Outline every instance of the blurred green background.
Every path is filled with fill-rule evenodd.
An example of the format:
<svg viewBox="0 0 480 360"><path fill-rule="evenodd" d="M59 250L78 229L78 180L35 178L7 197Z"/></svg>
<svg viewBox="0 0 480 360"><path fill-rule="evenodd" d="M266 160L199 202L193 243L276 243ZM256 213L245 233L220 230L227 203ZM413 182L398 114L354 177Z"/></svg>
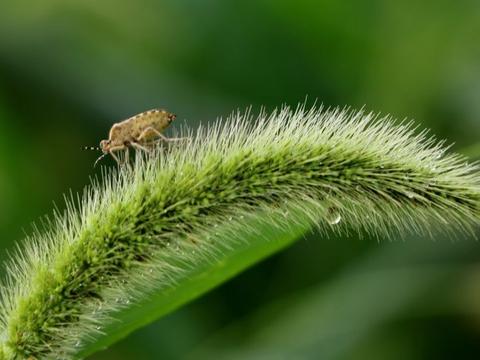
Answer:
<svg viewBox="0 0 480 360"><path fill-rule="evenodd" d="M316 99L324 105L361 107L394 115L398 119L415 118L420 127L429 127L438 138L446 138L459 151L480 141L480 2L474 0L398 1L278 0L169 0L165 1L19 0L1 2L0 17L0 259L5 259L24 234L31 232L31 223L50 213L54 203L63 208L63 193L80 191L99 170L91 168L97 154L80 150L84 145L97 145L106 135L112 123L149 108L164 107L179 115L176 123L193 127L251 105L256 111L264 104L268 110L283 104L312 103ZM96 354L93 359L358 359L475 359L480 355L480 244L471 237L454 239L438 236L434 240L414 237L390 241L358 236L321 238L313 232L284 252L268 260L193 303L139 331L107 350ZM113 166L110 159L103 164Z"/></svg>

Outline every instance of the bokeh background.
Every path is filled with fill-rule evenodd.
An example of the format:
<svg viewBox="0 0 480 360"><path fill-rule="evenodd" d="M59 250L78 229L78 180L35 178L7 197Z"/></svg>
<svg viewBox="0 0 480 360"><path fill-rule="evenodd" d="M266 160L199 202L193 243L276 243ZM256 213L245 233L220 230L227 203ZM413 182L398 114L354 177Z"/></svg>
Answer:
<svg viewBox="0 0 480 360"><path fill-rule="evenodd" d="M179 122L193 127L252 105L254 110L301 102L313 103L315 99L328 106L349 106L391 114L398 119L414 119L440 138L447 138L455 150L479 156L480 114L480 2L473 0L340 1L336 0L247 0L241 1L207 0L120 1L114 0L19 0L0 3L0 259L5 259L15 243L31 231L31 223L50 213L54 205L63 208L63 193L80 191L99 170L91 168L98 153L82 151L82 146L98 144L106 135L112 123L149 108L164 107L178 114ZM320 238L314 232L291 247L180 310L140 330L106 351L96 354L92 359L319 359L475 359L480 353L480 244L472 237L425 239L412 235L402 240L379 240L363 236ZM115 166L109 159L103 165Z"/></svg>

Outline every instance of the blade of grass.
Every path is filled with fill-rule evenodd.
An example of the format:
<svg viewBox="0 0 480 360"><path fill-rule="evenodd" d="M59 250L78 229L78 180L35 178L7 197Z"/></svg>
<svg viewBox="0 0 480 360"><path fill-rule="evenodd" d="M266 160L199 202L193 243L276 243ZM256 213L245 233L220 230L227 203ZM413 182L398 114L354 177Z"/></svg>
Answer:
<svg viewBox="0 0 480 360"><path fill-rule="evenodd" d="M371 114L345 110L306 109L301 106L293 111L288 108L255 118L237 112L228 120L186 135L193 140L167 149L160 146L152 157L138 156L133 167L106 173L102 186L96 183L86 190L77 207L68 201L65 214L57 214L44 232L36 231L7 267L7 277L0 303L0 360L20 357L65 358L82 351L88 339L97 337L126 311L140 302L146 310L149 297L159 301L171 289L176 288L159 309L152 301L152 312L139 310L137 320L125 318L125 331L120 324L110 330L115 334L105 344L189 300L252 263L277 250L271 242L249 254L248 248L262 241L262 232L241 218L263 211L270 225L288 232L303 221L306 229L313 221L324 235L330 232L365 231L377 236L402 235L411 230L426 235L439 230L473 232L479 224L480 190L477 167L456 154L446 154L446 149L423 133L416 134L409 124L394 125L388 117L380 119ZM254 235L246 248L238 247L246 242L242 231L232 231L216 241L217 228L238 229L237 222ZM207 278L195 277L210 266L214 268ZM238 259L234 252L246 250Z"/></svg>
<svg viewBox="0 0 480 360"><path fill-rule="evenodd" d="M151 294L133 307L128 308L122 311L117 318L118 321L112 322L102 329L104 335L98 337L92 342L87 343L78 355L79 358L87 356L121 339L136 329L145 325L174 310L234 276L245 269L288 246L301 237L311 227L306 219L297 218L294 224L286 231L270 223L271 214L267 213L258 214L233 227L226 228L222 226L214 237L215 242L222 243L225 236L231 236L232 231L236 232L238 237L242 239L229 249L224 249L222 259L205 261L177 276L172 280L179 285L175 287L163 289ZM258 229L254 234L248 230L252 228ZM295 219L294 213L290 212L291 219Z"/></svg>

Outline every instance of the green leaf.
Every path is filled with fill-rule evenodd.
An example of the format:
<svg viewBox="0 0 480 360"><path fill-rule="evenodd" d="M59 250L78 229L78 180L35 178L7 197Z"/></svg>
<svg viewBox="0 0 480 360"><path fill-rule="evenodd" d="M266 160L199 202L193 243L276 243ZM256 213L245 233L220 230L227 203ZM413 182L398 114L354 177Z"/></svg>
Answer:
<svg viewBox="0 0 480 360"><path fill-rule="evenodd" d="M102 330L109 338L97 344L100 348L127 334L134 329L181 305L294 240L314 222L322 233L355 231L387 236L413 231L426 234L439 229L471 232L478 226L480 210L480 189L478 179L478 166L467 163L463 157L445 153L446 148L421 134L415 134L409 125L394 126L389 119L353 111L310 109L301 106L295 110L287 108L253 119L250 115L234 114L229 120L186 134L191 140L167 148L159 146L151 156L138 155L132 167L122 167L119 172L106 171L102 185L95 183L85 190L77 205L69 200L65 214L57 214L44 232L34 231L6 268L7 275L0 298L0 359L34 358L65 358L83 351L87 340L98 337Z"/></svg>
<svg viewBox="0 0 480 360"><path fill-rule="evenodd" d="M225 249L220 257L212 261L210 260L200 263L172 279L176 286L153 293L134 306L124 309L115 316L116 320L101 330L105 334L86 344L77 357L82 358L107 347L126 336L133 331L173 311L188 302L198 297L260 261L283 249L302 237L310 228L309 222L306 218L300 219L301 215L290 210L289 215L290 223L288 227L280 227L272 222L270 211L266 211L251 216L231 227L222 226L214 238L215 242L224 243L223 237L230 235L233 230L239 240L229 249ZM255 234L249 229L256 229Z"/></svg>

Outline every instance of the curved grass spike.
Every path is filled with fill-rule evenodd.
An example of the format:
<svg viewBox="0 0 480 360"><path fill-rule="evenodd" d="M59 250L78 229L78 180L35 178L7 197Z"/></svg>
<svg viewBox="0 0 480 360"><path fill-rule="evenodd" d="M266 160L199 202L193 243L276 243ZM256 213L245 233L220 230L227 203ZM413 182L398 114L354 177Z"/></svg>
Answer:
<svg viewBox="0 0 480 360"><path fill-rule="evenodd" d="M69 200L64 214L56 213L45 230L34 232L12 258L6 269L7 276L1 288L0 317L0 359L45 358L68 358L82 353L84 344L104 335L103 329L136 303L147 304L151 300L197 285L188 278L189 271L196 271L206 278L212 265L228 274L231 259L241 244L243 249L254 248L263 241L261 232L247 240L237 231L214 241L218 225L233 229L247 229L255 235L257 212L267 214L264 221L286 232L300 221L315 223L321 231L365 231L384 237L411 231L429 234L437 228L474 233L480 221L480 183L477 165L468 163L461 156L447 153L443 145L426 136L425 131L417 135L410 124L395 125L390 118L348 110L305 109L301 106L294 110L284 108L269 115L261 114L256 118L236 112L229 119L184 135L192 137L191 142L159 150L149 159L138 153L133 168L105 172L102 184L95 182L87 188L77 204ZM276 250L274 241L264 244L263 256ZM187 300L204 291L194 288Z"/></svg>

